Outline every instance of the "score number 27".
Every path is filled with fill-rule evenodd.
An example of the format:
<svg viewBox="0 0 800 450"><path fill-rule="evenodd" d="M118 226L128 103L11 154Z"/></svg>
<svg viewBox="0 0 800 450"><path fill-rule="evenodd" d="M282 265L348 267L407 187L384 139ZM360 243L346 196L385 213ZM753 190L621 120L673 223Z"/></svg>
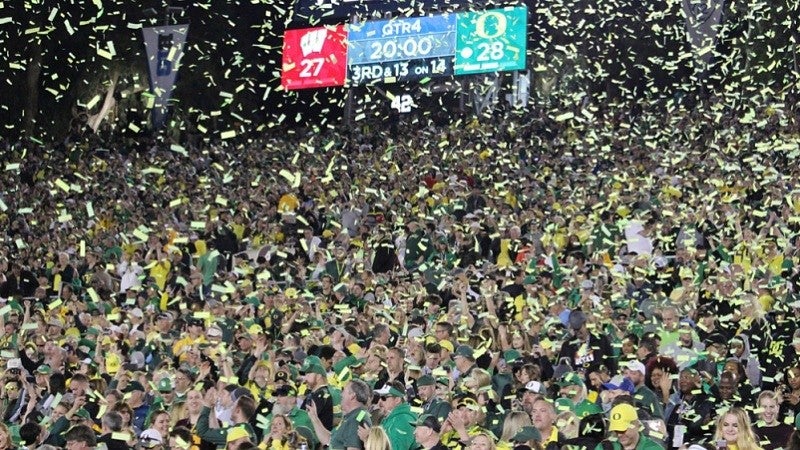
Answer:
<svg viewBox="0 0 800 450"><path fill-rule="evenodd" d="M299 77L307 78L308 77L315 77L319 75L324 64L324 58L310 58L308 59L304 59L300 61L302 68Z"/></svg>

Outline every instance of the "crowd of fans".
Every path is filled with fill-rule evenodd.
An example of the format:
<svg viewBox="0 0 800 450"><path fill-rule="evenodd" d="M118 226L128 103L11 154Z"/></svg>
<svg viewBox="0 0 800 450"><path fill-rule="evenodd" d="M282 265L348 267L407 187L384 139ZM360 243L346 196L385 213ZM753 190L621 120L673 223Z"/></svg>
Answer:
<svg viewBox="0 0 800 450"><path fill-rule="evenodd" d="M676 103L578 108L569 116L543 113L534 120L459 121L446 127L407 124L392 135L373 124L351 132L324 130L290 133L234 143L202 139L191 144L130 142L2 143L0 218L4 240L0 262L0 357L5 370L0 388L0 448L214 449L536 449L797 449L800 405L800 194L798 164L800 122L792 101L765 100L747 109L716 97L689 108Z"/></svg>

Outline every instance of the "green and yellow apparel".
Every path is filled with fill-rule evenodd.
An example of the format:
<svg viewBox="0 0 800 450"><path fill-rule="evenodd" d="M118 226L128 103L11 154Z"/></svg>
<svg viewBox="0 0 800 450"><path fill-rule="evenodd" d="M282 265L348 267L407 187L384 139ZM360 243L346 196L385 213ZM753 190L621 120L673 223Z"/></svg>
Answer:
<svg viewBox="0 0 800 450"><path fill-rule="evenodd" d="M579 418L583 418L589 415L600 413L602 413L602 408L595 403L590 402L588 399L585 399L580 402L574 406L573 411Z"/></svg>
<svg viewBox="0 0 800 450"><path fill-rule="evenodd" d="M188 348L195 345L207 344L208 342L204 334L201 334L198 338L194 339L187 335L181 339L175 342L172 347L172 354L179 357L179 359L182 363L186 358L185 352Z"/></svg>
<svg viewBox="0 0 800 450"><path fill-rule="evenodd" d="M556 408L558 412L572 410L580 419L589 415L598 413L602 413L602 409L596 404L584 398L579 403L574 403L566 399L560 398L556 403ZM572 386L576 390L582 390L585 386L581 376L573 372L569 372L562 377L556 384L562 388ZM567 400L568 403L562 401Z"/></svg>
<svg viewBox="0 0 800 450"><path fill-rule="evenodd" d="M629 428L639 426L638 414L635 408L628 404L618 404L609 412L609 432L626 432ZM663 450L662 446L639 431L639 439L635 449L638 450ZM595 447L595 450L609 450L604 443L610 442L612 450L623 450L622 446L617 439L602 442Z"/></svg>
<svg viewBox="0 0 800 450"><path fill-rule="evenodd" d="M380 424L385 430L394 450L410 450L416 447L416 442L414 436L414 424L417 420L417 415L411 411L411 407L407 402L403 402L390 411L388 415L382 420ZM387 385L374 393L379 396L387 396L405 398L406 394L391 386Z"/></svg>
<svg viewBox="0 0 800 450"><path fill-rule="evenodd" d="M447 418L447 417L452 410L450 403L435 397L424 404L420 399L415 399L416 403L414 404L421 413L433 416L437 418L442 424ZM438 382L430 375L422 375L417 381L417 387L424 386L434 385Z"/></svg>
<svg viewBox="0 0 800 450"><path fill-rule="evenodd" d="M252 426L248 423L241 423L228 427L213 429L209 427L209 416L211 412L210 408L204 406L201 410L199 417L195 426L194 432L203 440L216 445L218 449L224 449L228 441L228 436L230 431L236 428L243 428L249 437L251 442L257 442L257 436Z"/></svg>
<svg viewBox="0 0 800 450"><path fill-rule="evenodd" d="M363 444L358 435L359 427L363 425L370 426L372 425L370 414L362 406L344 415L340 423L331 431L329 447L328 445L329 450L343 450L349 447L356 448L362 448ZM413 429L412 431L412 444L413 442ZM395 449L394 441L391 441ZM388 435L389 430L386 429Z"/></svg>
<svg viewBox="0 0 800 450"><path fill-rule="evenodd" d="M542 447L546 447L550 444L558 444L561 440L561 436L558 428L554 424L551 428L550 433L546 436L542 436Z"/></svg>

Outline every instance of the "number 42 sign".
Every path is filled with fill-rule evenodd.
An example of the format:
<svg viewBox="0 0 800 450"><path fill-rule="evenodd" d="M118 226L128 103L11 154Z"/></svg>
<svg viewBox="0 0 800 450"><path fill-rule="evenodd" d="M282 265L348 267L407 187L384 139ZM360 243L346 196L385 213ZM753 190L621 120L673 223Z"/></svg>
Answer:
<svg viewBox="0 0 800 450"><path fill-rule="evenodd" d="M412 108L416 106L411 95L405 94L396 95L391 98L391 107L401 113L406 113L411 112Z"/></svg>

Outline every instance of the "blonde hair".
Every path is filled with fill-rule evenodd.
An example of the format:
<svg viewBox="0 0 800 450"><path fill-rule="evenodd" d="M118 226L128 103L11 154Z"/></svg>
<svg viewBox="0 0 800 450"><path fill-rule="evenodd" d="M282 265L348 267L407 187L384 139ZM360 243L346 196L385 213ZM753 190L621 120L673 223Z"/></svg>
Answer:
<svg viewBox="0 0 800 450"><path fill-rule="evenodd" d="M761 402L765 399L769 399L772 400L777 403L780 404L779 398L778 394L774 391L770 390L763 390L759 395L757 399L757 406L760 406Z"/></svg>
<svg viewBox="0 0 800 450"><path fill-rule="evenodd" d="M370 430L367 438L364 444L364 450L392 450L392 445L384 429L380 426L373 426Z"/></svg>
<svg viewBox="0 0 800 450"><path fill-rule="evenodd" d="M517 434L522 427L527 426L532 426L532 422L529 414L523 411L511 411L506 417L504 421L500 440L506 442L510 442L513 437Z"/></svg>
<svg viewBox="0 0 800 450"><path fill-rule="evenodd" d="M565 411L558 414L556 420L556 426L566 439L570 439L577 438L579 433L580 422L577 415L571 411Z"/></svg>
<svg viewBox="0 0 800 450"><path fill-rule="evenodd" d="M474 388L476 391L484 387L491 386L492 381L489 372L483 369L473 369L470 373L469 378L475 381L476 385Z"/></svg>
<svg viewBox="0 0 800 450"><path fill-rule="evenodd" d="M470 442L470 448L476 439L480 437L483 437L487 439L489 443L489 450L496 450L497 448L494 438L486 432L481 432L472 436Z"/></svg>
<svg viewBox="0 0 800 450"><path fill-rule="evenodd" d="M723 423L726 416L730 415L735 417L737 421L738 433L736 444L739 450L761 450L751 424L748 414L742 409L738 407L733 407L718 416L715 422L714 440L724 440L723 433Z"/></svg>

